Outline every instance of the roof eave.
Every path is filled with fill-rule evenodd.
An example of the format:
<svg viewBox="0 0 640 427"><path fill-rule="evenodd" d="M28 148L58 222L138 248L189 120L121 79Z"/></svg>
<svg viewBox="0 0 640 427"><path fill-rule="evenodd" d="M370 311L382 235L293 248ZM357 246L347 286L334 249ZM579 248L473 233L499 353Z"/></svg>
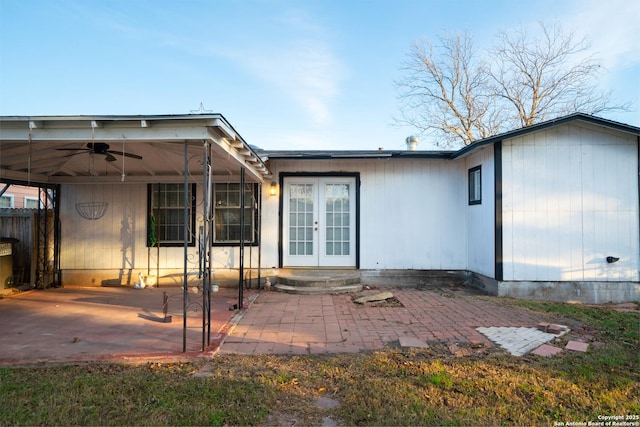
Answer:
<svg viewBox="0 0 640 427"><path fill-rule="evenodd" d="M530 126L510 131L477 141L469 145L462 148L453 154L452 158L455 159L461 157L474 150L483 146L495 143L507 139L517 137L522 135L539 131L571 122L580 121L597 125L621 132L628 133L633 135L640 136L640 128L633 126L601 118L581 113L575 113L570 115L543 122Z"/></svg>

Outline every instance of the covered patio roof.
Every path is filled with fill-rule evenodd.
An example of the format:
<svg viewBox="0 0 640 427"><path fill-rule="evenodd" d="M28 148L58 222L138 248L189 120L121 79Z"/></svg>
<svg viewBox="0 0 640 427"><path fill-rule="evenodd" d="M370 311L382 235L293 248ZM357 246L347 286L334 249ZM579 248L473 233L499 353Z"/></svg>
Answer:
<svg viewBox="0 0 640 427"><path fill-rule="evenodd" d="M242 168L246 171L247 181L261 182L271 174L264 162L221 114L191 114L187 115L115 116L0 116L0 179L45 184L112 182L145 183L166 182L181 182L184 176L185 144L187 149L189 180L201 181L204 173L203 164L204 146L211 146L212 157L211 161L214 180L236 180Z"/></svg>

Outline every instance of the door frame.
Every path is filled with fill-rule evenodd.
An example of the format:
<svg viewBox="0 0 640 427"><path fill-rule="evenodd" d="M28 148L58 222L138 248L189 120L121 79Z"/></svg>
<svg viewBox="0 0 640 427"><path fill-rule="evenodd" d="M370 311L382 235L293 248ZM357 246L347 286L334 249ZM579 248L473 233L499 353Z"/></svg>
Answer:
<svg viewBox="0 0 640 427"><path fill-rule="evenodd" d="M344 177L354 178L355 182L355 268L360 269L360 184L360 172L279 172L279 187L281 191L284 187L284 178L297 177L324 178L335 177L337 178ZM284 249L284 233L283 229L284 225L284 220L283 216L284 208L284 190L279 192L278 239L278 267L283 269ZM323 267L327 269L332 267ZM337 268L345 268L343 267L334 267Z"/></svg>

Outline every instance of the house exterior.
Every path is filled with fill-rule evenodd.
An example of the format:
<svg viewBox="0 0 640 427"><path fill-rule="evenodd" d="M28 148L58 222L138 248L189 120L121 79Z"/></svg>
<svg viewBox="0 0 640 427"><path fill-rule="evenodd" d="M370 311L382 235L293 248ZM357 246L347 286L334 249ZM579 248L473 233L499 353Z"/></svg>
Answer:
<svg viewBox="0 0 640 427"><path fill-rule="evenodd" d="M0 187L0 208L25 209L37 209L41 204L37 188L19 185L12 185L10 186L4 186Z"/></svg>
<svg viewBox="0 0 640 427"><path fill-rule="evenodd" d="M453 272L466 277L466 283L494 295L598 303L640 300L639 128L581 114L576 114L482 140L457 151L275 151L254 149L219 115L48 118L0 117L0 180L35 180L60 186L60 267L64 283L93 284L129 284L139 271L150 276L155 272L163 284L184 282L183 270L189 269L189 280L198 280L202 272L202 255L210 248L208 264L214 279L271 273L283 268L334 268L359 270L364 278L432 275ZM31 160L31 172L19 158L26 144L47 146L50 155ZM77 204L106 202L109 206L99 219L83 219ZM106 141L112 149L106 153L95 141ZM182 200L188 200L186 216Z"/></svg>

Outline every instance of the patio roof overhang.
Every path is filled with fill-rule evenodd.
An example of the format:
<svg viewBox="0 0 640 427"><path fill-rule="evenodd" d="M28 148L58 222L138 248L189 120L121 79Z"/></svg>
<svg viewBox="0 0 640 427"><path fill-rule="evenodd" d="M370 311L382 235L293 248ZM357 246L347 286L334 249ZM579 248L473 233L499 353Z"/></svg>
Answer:
<svg viewBox="0 0 640 427"><path fill-rule="evenodd" d="M220 114L191 114L183 115L125 116L0 116L0 179L45 184L116 182L136 183L183 182L185 173L185 145L187 151L189 180L200 182L204 174L203 162L206 145L211 147L211 162L214 180L236 180L244 167L247 181L261 182L271 174L264 162ZM109 155L89 150L88 144L108 144Z"/></svg>

